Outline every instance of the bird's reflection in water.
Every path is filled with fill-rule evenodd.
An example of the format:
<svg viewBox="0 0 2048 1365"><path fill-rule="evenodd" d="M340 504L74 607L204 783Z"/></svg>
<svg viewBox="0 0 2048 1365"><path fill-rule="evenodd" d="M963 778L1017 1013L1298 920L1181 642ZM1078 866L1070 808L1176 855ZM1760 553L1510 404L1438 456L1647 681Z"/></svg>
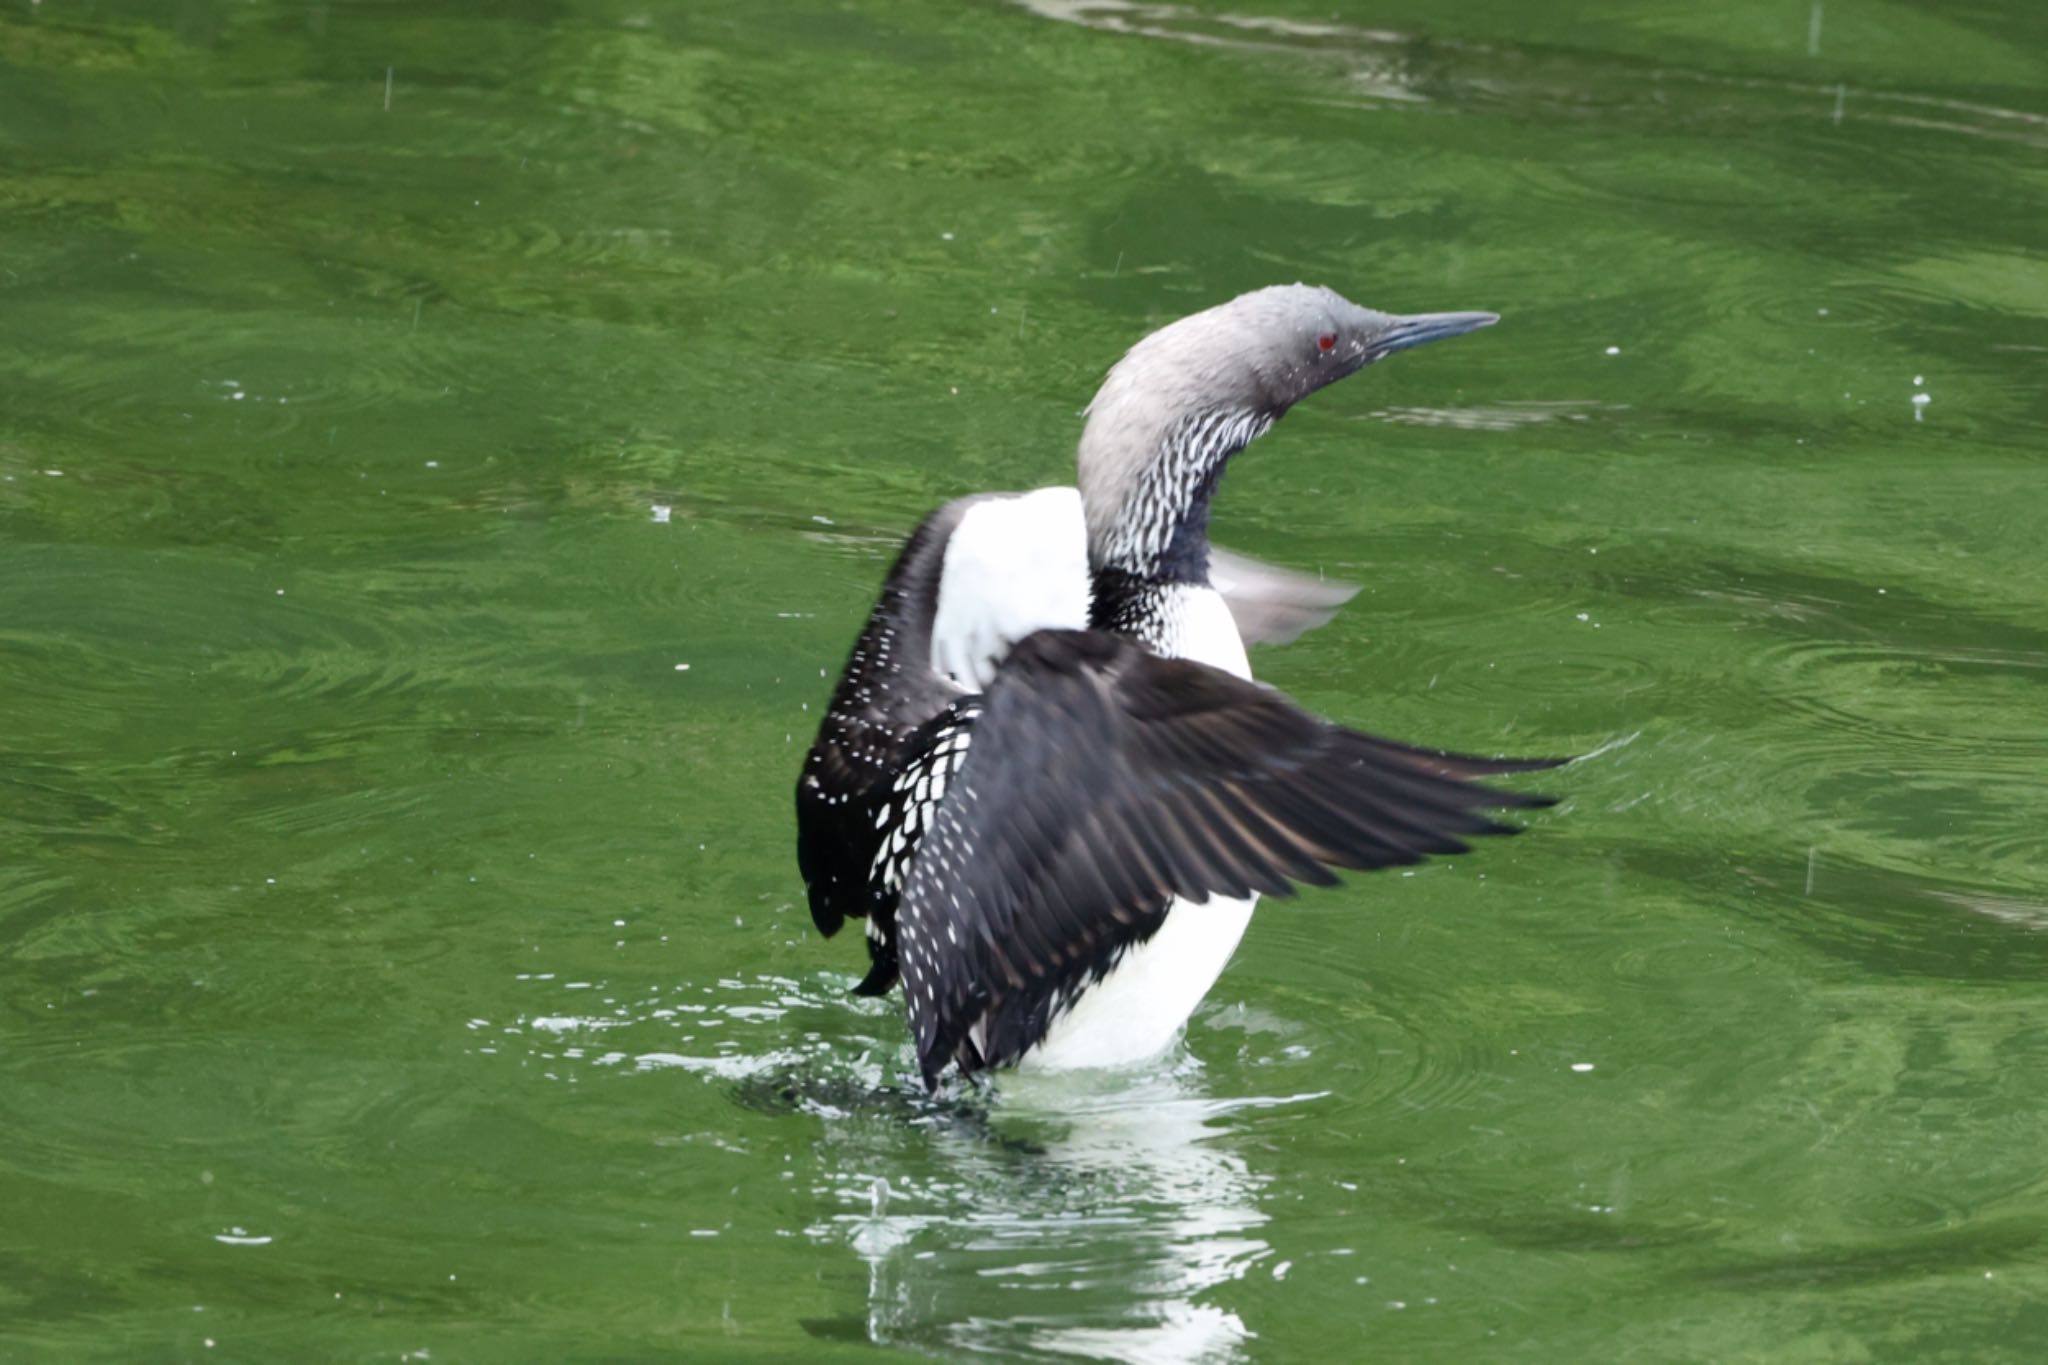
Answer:
<svg viewBox="0 0 2048 1365"><path fill-rule="evenodd" d="M1049 1076L1006 1075L995 1093L952 1104L948 1116L928 1121L915 1176L870 1170L845 1174L834 1194L853 1208L811 1229L813 1236L846 1244L865 1262L868 1282L865 1321L812 1325L820 1333L930 1349L1042 1352L1121 1361L1227 1361L1243 1358L1252 1332L1213 1292L1242 1276L1270 1250L1256 1232L1266 1219L1256 1203L1263 1182L1225 1142L1229 1113L1314 1098L1309 1096L1222 1102L1203 1095L1199 1066L1184 1057L1150 1071Z"/></svg>

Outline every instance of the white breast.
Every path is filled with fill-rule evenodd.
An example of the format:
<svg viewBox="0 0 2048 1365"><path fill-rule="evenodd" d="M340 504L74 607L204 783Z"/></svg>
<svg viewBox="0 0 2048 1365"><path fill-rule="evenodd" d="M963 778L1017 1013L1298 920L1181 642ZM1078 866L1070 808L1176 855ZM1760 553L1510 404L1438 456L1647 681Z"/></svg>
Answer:
<svg viewBox="0 0 2048 1365"><path fill-rule="evenodd" d="M1168 637L1159 653L1206 664L1248 680L1251 676L1247 652L1235 620L1222 594L1213 588L1178 585L1170 590L1174 595L1166 609Z"/></svg>
<svg viewBox="0 0 2048 1365"><path fill-rule="evenodd" d="M1149 1059L1169 1046L1220 975L1247 928L1258 896L1241 899L1212 898L1202 905L1175 899L1160 930L1150 940L1126 952L1116 967L1053 1023L1042 1042L1024 1057L1022 1066L1049 1070L1123 1065ZM1181 586L1166 611L1166 637L1158 643L1161 653L1202 662L1249 680L1249 662L1242 639L1224 598L1212 588Z"/></svg>

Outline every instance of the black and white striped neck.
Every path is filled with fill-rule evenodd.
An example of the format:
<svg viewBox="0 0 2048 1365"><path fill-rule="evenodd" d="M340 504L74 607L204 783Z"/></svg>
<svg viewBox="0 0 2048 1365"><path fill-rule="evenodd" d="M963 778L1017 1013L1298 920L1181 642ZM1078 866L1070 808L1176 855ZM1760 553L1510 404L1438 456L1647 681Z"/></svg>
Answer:
<svg viewBox="0 0 2048 1365"><path fill-rule="evenodd" d="M1090 629L1109 631L1141 643L1157 652L1164 652L1165 643L1174 635L1173 615L1180 597L1176 585L1116 568L1097 569L1093 574L1089 621Z"/></svg>
<svg viewBox="0 0 2048 1365"><path fill-rule="evenodd" d="M1090 564L1098 579L1106 573L1163 584L1208 584L1208 528L1212 501L1229 459L1271 428L1280 414L1272 410L1216 408L1187 414L1169 423L1133 476L1126 470L1120 480L1090 467L1092 463L1121 457L1083 447L1081 459L1084 496L1094 484L1109 482L1116 488L1113 506L1089 509Z"/></svg>

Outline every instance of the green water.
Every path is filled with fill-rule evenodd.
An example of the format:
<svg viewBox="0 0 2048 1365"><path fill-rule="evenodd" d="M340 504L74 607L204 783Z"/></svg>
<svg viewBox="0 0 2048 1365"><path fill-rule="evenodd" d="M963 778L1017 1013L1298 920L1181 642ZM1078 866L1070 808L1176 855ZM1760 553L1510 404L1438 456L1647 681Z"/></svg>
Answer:
<svg viewBox="0 0 2048 1365"><path fill-rule="evenodd" d="M1245 12L1096 0L897 5L7 0L0 8L0 1359L428 1360L855 1359L889 1351L1142 1360L2038 1360L2048 1339L2048 10L2022 0L1571 4L1257 1ZM1395 311L1494 308L1506 321L1318 394L1238 464L1217 509L1223 544L1365 585L1334 624L1254 666L1319 711L1396 736L1488 751L1584 752L1526 838L1266 909L1175 1058L1113 1082L1007 1085L994 1105L915 1101L897 1006L849 1000L861 948L811 932L791 856L790 784L819 707L899 536L943 497L1069 479L1078 410L1121 348L1153 326L1252 286L1302 278Z"/></svg>

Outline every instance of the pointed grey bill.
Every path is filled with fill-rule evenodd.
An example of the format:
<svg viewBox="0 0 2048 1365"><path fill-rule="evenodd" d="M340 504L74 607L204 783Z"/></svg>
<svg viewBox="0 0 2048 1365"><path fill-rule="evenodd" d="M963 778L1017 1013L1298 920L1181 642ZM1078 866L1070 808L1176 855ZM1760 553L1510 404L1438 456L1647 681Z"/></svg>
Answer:
<svg viewBox="0 0 2048 1365"><path fill-rule="evenodd" d="M1340 580L1315 577L1258 561L1211 544L1209 573L1211 584L1222 596L1245 643L1285 645L1306 632L1327 623L1339 608L1359 591L1358 585Z"/></svg>
<svg viewBox="0 0 2048 1365"><path fill-rule="evenodd" d="M1370 349L1381 356L1434 341L1464 334L1499 322L1499 316L1489 311L1435 313L1393 317L1369 340Z"/></svg>

